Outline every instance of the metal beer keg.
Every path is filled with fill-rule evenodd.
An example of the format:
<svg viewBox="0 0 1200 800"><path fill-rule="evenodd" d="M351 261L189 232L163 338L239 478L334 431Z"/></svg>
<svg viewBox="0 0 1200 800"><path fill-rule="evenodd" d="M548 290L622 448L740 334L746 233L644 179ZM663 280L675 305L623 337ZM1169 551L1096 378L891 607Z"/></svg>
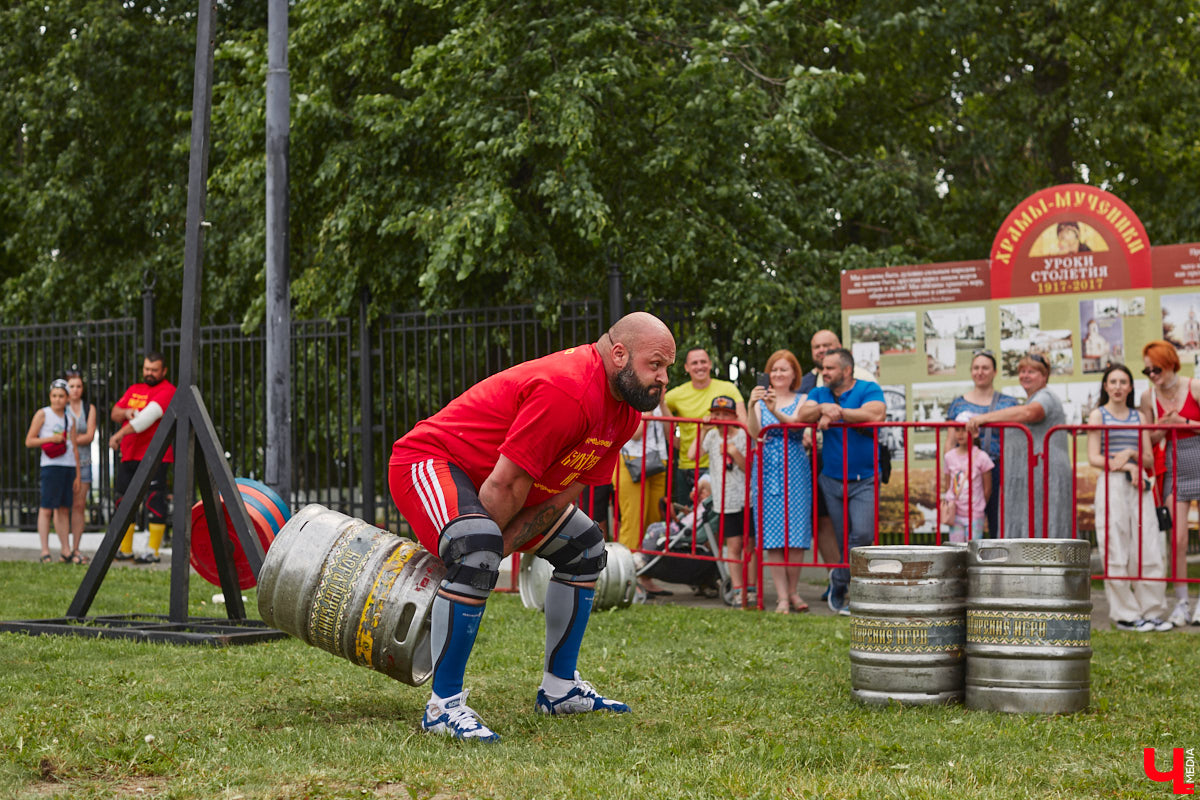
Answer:
<svg viewBox="0 0 1200 800"><path fill-rule="evenodd" d="M964 547L909 546L860 546L851 550L850 574L851 643L849 653L851 665L851 695L865 704L883 705L892 700L904 705L934 705L961 701L963 696L965 627L966 551Z"/></svg>
<svg viewBox="0 0 1200 800"><path fill-rule="evenodd" d="M636 591L636 565L631 552L618 542L609 542L604 545L607 553L607 565L596 581L593 609L598 610L613 608L625 608L631 605ZM552 566L545 560L527 552L521 556L518 582L519 592L523 605L527 608L543 610L546 592L553 570Z"/></svg>
<svg viewBox="0 0 1200 800"><path fill-rule="evenodd" d="M1090 616L1092 607L1089 570L1091 545L1085 540L1055 539L1002 539L970 542L968 560L966 707L974 709L1024 713L1073 713L1087 708L1090 698Z"/></svg>
<svg viewBox="0 0 1200 800"><path fill-rule="evenodd" d="M433 674L428 615L445 569L441 561L418 544L314 503L292 516L274 540L259 575L258 605L263 621L312 645L416 687Z"/></svg>

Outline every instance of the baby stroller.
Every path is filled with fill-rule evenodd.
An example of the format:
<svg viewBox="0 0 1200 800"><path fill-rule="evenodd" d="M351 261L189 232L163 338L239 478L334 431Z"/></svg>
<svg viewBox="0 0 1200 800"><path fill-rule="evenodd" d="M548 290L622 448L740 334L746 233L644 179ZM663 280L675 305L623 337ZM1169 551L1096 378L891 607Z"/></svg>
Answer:
<svg viewBox="0 0 1200 800"><path fill-rule="evenodd" d="M639 552L634 555L638 577L648 577L667 582L689 585L699 595L714 597L719 594L727 605L733 605L741 600L739 595L735 598L728 572L728 564L722 561L710 561L691 557L694 539L696 555L709 557L718 555L718 535L720 515L713 511L711 499L705 499L698 508L672 504L673 518L668 522L656 522L646 526L641 549L660 552Z"/></svg>

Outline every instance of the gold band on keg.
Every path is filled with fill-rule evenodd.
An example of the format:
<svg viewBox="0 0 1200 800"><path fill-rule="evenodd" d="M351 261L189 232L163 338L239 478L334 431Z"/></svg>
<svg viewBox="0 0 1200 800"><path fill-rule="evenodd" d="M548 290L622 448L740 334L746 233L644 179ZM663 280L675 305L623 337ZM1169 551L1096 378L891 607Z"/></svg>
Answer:
<svg viewBox="0 0 1200 800"><path fill-rule="evenodd" d="M1090 615L1082 613L988 610L967 610L967 642L974 644L985 644L1065 647L1090 647Z"/></svg>
<svg viewBox="0 0 1200 800"><path fill-rule="evenodd" d="M314 646L336 655L342 655L338 646L338 632L343 628L352 591L368 560L377 547L386 543L379 534L364 538L359 531L351 530L341 535L331 549L326 561L313 599L309 624L310 637Z"/></svg>
<svg viewBox="0 0 1200 800"><path fill-rule="evenodd" d="M364 604L357 628L355 640L355 650L351 660L363 666L371 666L376 632L382 621L384 605L390 594L392 588L407 562L422 549L413 542L405 541L384 561Z"/></svg>
<svg viewBox="0 0 1200 800"><path fill-rule="evenodd" d="M930 653L962 650L965 640L963 619L938 619L923 621L868 618L854 616L851 620L851 648L859 651L889 653Z"/></svg>

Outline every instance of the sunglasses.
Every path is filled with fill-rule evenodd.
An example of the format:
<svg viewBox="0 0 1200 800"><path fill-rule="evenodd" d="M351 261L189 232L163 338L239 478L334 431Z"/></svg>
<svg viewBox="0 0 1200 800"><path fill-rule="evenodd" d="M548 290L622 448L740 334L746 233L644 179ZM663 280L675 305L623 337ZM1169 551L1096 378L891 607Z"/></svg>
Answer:
<svg viewBox="0 0 1200 800"><path fill-rule="evenodd" d="M1144 376L1150 377L1159 374L1163 372L1163 368L1155 366L1145 368L1141 371Z"/></svg>
<svg viewBox="0 0 1200 800"><path fill-rule="evenodd" d="M1049 365L1047 361L1042 355L1035 353L1029 353L1027 356L1028 358L1049 368Z"/></svg>
<svg viewBox="0 0 1200 800"><path fill-rule="evenodd" d="M980 356L986 356L994 359L994 353L989 349L975 349L972 354L973 357Z"/></svg>

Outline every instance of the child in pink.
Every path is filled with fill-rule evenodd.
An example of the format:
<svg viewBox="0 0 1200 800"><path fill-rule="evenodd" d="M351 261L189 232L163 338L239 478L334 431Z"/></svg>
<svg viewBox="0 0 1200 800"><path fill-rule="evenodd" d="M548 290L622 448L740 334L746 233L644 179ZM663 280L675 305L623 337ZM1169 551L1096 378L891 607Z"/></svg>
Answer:
<svg viewBox="0 0 1200 800"><path fill-rule="evenodd" d="M943 521L950 523L950 542L960 542L982 538L986 522L985 509L991 490L991 472L995 465L990 456L976 445L966 428L954 428L951 433L951 439L956 446L944 455L945 484Z"/></svg>

